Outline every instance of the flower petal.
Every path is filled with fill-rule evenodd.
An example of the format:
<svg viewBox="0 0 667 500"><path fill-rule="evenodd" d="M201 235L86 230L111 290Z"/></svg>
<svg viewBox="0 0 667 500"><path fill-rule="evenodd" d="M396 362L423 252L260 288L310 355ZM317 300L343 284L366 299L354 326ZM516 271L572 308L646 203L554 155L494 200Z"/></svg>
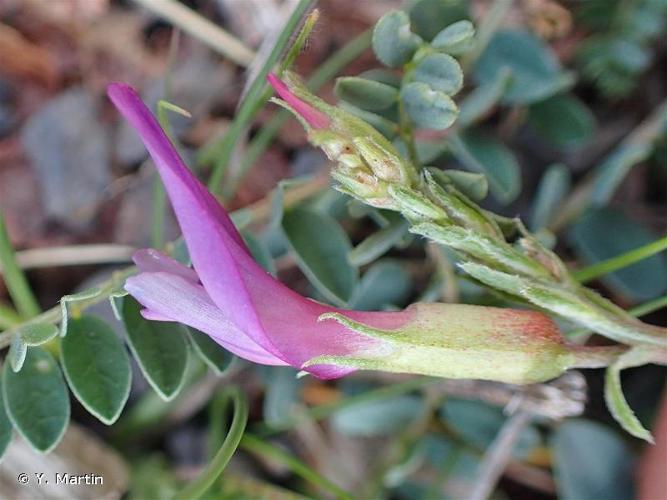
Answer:
<svg viewBox="0 0 667 500"><path fill-rule="evenodd" d="M156 249L140 249L133 254L132 258L141 272L166 272L178 275L194 283L198 283L199 279L195 271Z"/></svg>
<svg viewBox="0 0 667 500"><path fill-rule="evenodd" d="M223 309L229 320L265 349L278 357L280 354L264 331L241 277L244 271L234 258L245 254L248 265L258 267L250 257L247 248L221 205L192 174L183 162L155 118L141 100L136 91L127 85L115 83L108 86L109 96L118 109L137 131L149 152L161 176L188 247L195 271L214 303Z"/></svg>
<svg viewBox="0 0 667 500"><path fill-rule="evenodd" d="M258 363L274 365L285 365L286 363L266 351L250 339L232 323L226 315L211 301L203 287L180 275L163 272L145 272L127 279L125 289L147 309L142 314L148 319L163 321L174 321L183 323L206 333L228 350L244 358Z"/></svg>
<svg viewBox="0 0 667 500"><path fill-rule="evenodd" d="M385 342L367 337L334 322L318 323L318 317L327 312L344 312L350 317L374 327L387 329L398 328L411 317L412 312L370 313L338 310L302 297L265 272L251 257L226 213L216 200L186 167L153 116L133 89L123 84L111 84L108 91L112 101L137 130L154 160L164 183L189 250L197 274L203 286L199 293L207 292L210 302L222 310L217 314L265 351L299 369L308 361L319 356L346 356L384 352ZM151 295L159 293L146 285L141 291L128 282L130 294L141 293L140 302L156 313L184 321L179 315L183 314L192 322L197 321L188 309L186 297L159 297L160 309L149 304L157 299ZM322 378L331 378L348 373L353 369L333 366L316 365L305 368L311 373Z"/></svg>

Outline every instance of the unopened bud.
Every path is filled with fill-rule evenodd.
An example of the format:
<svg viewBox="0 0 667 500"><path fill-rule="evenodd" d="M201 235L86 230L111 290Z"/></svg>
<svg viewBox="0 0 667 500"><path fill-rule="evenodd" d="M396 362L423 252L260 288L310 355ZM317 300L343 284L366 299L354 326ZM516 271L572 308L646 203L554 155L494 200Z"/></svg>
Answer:
<svg viewBox="0 0 667 500"><path fill-rule="evenodd" d="M388 189L389 194L395 201L405 215L414 220L447 220L448 217L445 211L420 193L412 189L397 185L391 184Z"/></svg>
<svg viewBox="0 0 667 500"><path fill-rule="evenodd" d="M355 154L341 154L337 159L340 166L345 169L366 169L367 167L359 156Z"/></svg>
<svg viewBox="0 0 667 500"><path fill-rule="evenodd" d="M308 134L309 139L312 144L322 149L328 158L333 161L338 161L339 157L344 154L350 154L353 150L352 146L349 140L344 137L340 134L329 130L319 130L311 129Z"/></svg>
<svg viewBox="0 0 667 500"><path fill-rule="evenodd" d="M387 193L387 189L388 185L371 174L359 169L350 169L340 168L332 171L331 175L340 185L335 188L343 192L377 208L396 209L395 203Z"/></svg>
<svg viewBox="0 0 667 500"><path fill-rule="evenodd" d="M355 137L353 142L357 150L367 163L370 168L379 179L392 183L402 184L406 184L408 179L406 169L400 157L387 150L371 138L367 137Z"/></svg>

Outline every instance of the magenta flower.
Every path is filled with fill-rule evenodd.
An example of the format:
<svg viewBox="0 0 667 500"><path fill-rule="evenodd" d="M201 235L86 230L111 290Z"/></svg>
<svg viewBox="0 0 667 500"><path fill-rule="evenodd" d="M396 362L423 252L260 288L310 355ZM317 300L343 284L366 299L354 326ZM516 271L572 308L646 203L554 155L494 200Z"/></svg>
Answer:
<svg viewBox="0 0 667 500"><path fill-rule="evenodd" d="M193 270L155 250L141 250L133 257L141 273L127 280L125 289L143 305L143 315L149 320L181 322L204 332L226 349L245 359L268 365L289 365L322 378L336 378L359 368L427 374L449 377L488 378L513 382L525 382L557 376L571 361L571 356L561 342L557 329L550 319L539 313L463 305L417 304L399 312L368 312L341 310L300 296L263 270L253 259L225 210L188 169L154 117L131 87L117 82L108 86L109 97L142 138L162 178L180 226L193 263ZM313 127L326 127L329 122L327 116L304 103L302 108L297 99L289 103L299 110Z"/></svg>

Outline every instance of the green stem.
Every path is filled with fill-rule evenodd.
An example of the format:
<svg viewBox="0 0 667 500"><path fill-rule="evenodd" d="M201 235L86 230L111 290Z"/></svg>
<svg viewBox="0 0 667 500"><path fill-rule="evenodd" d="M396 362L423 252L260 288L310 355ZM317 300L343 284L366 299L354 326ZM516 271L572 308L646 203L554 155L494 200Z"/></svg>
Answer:
<svg viewBox="0 0 667 500"><path fill-rule="evenodd" d="M115 272L111 278L105 282L99 285L99 294L87 299L77 302L78 309L82 311L86 308L108 299L109 295L120 288L123 284L125 279L136 272L136 268L132 266L119 271ZM62 318L62 312L60 303L40 314L34 316L30 319L5 331L0 334L0 349L6 347L10 344L12 336L25 326L41 323L47 323L58 324Z"/></svg>
<svg viewBox="0 0 667 500"><path fill-rule="evenodd" d="M9 293L12 298L17 309L21 316L26 317L37 316L40 312L40 307L32 291L24 274L16 261L14 251L9 238L4 217L0 213L0 263L5 283Z"/></svg>
<svg viewBox="0 0 667 500"><path fill-rule="evenodd" d="M402 99L399 99L399 134L406 146L410 160L415 168L419 168L420 164L414 140L414 135L411 121L408 116Z"/></svg>
<svg viewBox="0 0 667 500"><path fill-rule="evenodd" d="M286 466L295 474L314 485L331 493L338 499L352 500L352 496L332 482L315 471L298 459L279 448L259 439L253 435L246 434L241 441L240 446L244 449L252 453L278 462Z"/></svg>
<svg viewBox="0 0 667 500"><path fill-rule="evenodd" d="M664 307L667 307L667 296L664 296L634 307L628 310L629 314L635 317L640 317L658 310ZM570 339L580 338L584 336L592 334L592 330L585 328L579 328L566 333L565 336Z"/></svg>
<svg viewBox="0 0 667 500"><path fill-rule="evenodd" d="M568 368L600 368L609 366L615 362L622 353L627 352L627 347L618 345L616 346L573 346L571 351L574 356L574 364Z"/></svg>
<svg viewBox="0 0 667 500"><path fill-rule="evenodd" d="M242 103L230 128L223 138L206 151L202 160L206 163L215 158L213 171L208 183L209 189L215 194L220 194L222 181L238 141L246 128L262 107L271 94L266 83L266 78L270 70L274 67L288 43L290 38L310 5L312 0L300 0L279 36L272 51L252 83L246 96Z"/></svg>
<svg viewBox="0 0 667 500"><path fill-rule="evenodd" d="M21 318L19 314L11 307L5 304L0 303L0 328L4 329L6 328L10 328L17 325L21 322Z"/></svg>
<svg viewBox="0 0 667 500"><path fill-rule="evenodd" d="M161 248L164 243L164 229L166 205L166 194L160 178L158 177L154 180L152 195L153 195L152 212L151 241L151 246L154 248Z"/></svg>
<svg viewBox="0 0 667 500"><path fill-rule="evenodd" d="M159 175L155 175L155 179L153 187L152 221L151 234L151 245L155 248L162 248L164 241L164 230L166 206L166 194ZM170 140L175 143L167 113L167 107L163 103L169 101L172 91L172 70L176 55L180 39L180 32L177 28L173 33L170 43L169 57L165 73L164 94L164 101L158 102L157 111L158 121Z"/></svg>
<svg viewBox="0 0 667 500"><path fill-rule="evenodd" d="M228 398L223 390L217 396L213 398L209 407L209 425L207 451L209 458L212 459L223 443L225 438L226 430L222 424L225 422L228 416Z"/></svg>
<svg viewBox="0 0 667 500"><path fill-rule="evenodd" d="M159 175L156 174L153 187L152 223L151 232L151 245L155 248L162 248L164 241L164 225L167 199L166 198L166 193ZM168 102L160 100L157 106L157 113L158 121L167 136L174 145L176 144L167 113L169 109ZM169 96L169 84L165 92L165 97Z"/></svg>
<svg viewBox="0 0 667 500"><path fill-rule="evenodd" d="M287 53L285 57L279 66L279 74L281 75L286 69L290 68L303 48L305 44L320 16L318 9L314 9L306 18L302 27L294 42Z"/></svg>
<svg viewBox="0 0 667 500"><path fill-rule="evenodd" d="M657 298L640 305L634 307L629 310L629 313L636 317L640 317L660 309L667 306L667 296L662 296L664 297Z"/></svg>
<svg viewBox="0 0 667 500"><path fill-rule="evenodd" d="M643 246L606 260L597 263L572 273L573 277L580 282L584 283L599 277L613 272L633 264L665 250L667 250L667 236Z"/></svg>
<svg viewBox="0 0 667 500"><path fill-rule="evenodd" d="M230 398L234 406L234 414L229 431L219 450L212 460L202 473L193 481L176 495L174 496L174 500L193 500L202 496L212 485L224 470L238 447L243 437L248 418L248 405L247 400L238 387L231 387L225 391L226 398Z"/></svg>

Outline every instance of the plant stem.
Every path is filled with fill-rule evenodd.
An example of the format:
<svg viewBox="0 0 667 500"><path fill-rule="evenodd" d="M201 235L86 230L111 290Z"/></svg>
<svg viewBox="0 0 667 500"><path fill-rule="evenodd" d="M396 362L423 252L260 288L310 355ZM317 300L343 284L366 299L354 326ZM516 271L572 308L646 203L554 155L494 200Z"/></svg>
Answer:
<svg viewBox="0 0 667 500"><path fill-rule="evenodd" d="M180 30L173 30L170 42L168 61L164 79L164 100L158 101L157 112L158 121L168 137L175 144L167 113L167 106L164 104L169 101L172 93L172 69L177 56L178 47L180 40ZM160 176L156 174L153 186L152 221L151 232L151 243L154 248L161 248L164 243L164 230L166 210L166 193L161 181Z"/></svg>
<svg viewBox="0 0 667 500"><path fill-rule="evenodd" d="M202 159L205 164L215 158L213 171L208 183L209 189L215 194L220 194L222 188L221 183L236 146L243 132L262 107L270 95L266 81L267 75L277 62L288 43L290 38L310 5L311 0L300 0L292 13L279 36L273 49L252 83L246 96L242 103L230 128L222 139L206 150Z"/></svg>
<svg viewBox="0 0 667 500"><path fill-rule="evenodd" d="M11 307L7 305L0 303L0 329L10 328L17 325L21 322L21 318L19 314Z"/></svg>
<svg viewBox="0 0 667 500"><path fill-rule="evenodd" d="M244 67L250 66L256 54L234 36L184 5L174 0L133 0L205 44L218 53Z"/></svg>
<svg viewBox="0 0 667 500"><path fill-rule="evenodd" d="M575 346L572 351L575 356L575 364L570 367L579 369L586 368L601 368L606 367L614 363L620 355L627 351L627 348L623 346Z"/></svg>
<svg viewBox="0 0 667 500"><path fill-rule="evenodd" d="M246 434L241 441L240 446L244 449L252 453L281 463L288 467L293 473L316 486L329 492L339 499L348 500L352 500L352 496L332 482L315 471L298 459L279 448L259 439L253 435Z"/></svg>
<svg viewBox="0 0 667 500"><path fill-rule="evenodd" d="M407 113L403 99L398 98L398 113L399 117L398 132L407 149L408 156L415 169L419 169L421 165L417 152L413 127L413 123ZM412 73L414 72L415 62L408 62L403 68L404 73L401 82L401 88L409 84L412 78Z"/></svg>
<svg viewBox="0 0 667 500"><path fill-rule="evenodd" d="M580 282L584 283L599 277L613 272L633 264L665 250L667 250L667 236L660 239L612 258L597 263L572 273L573 277Z"/></svg>
<svg viewBox="0 0 667 500"><path fill-rule="evenodd" d="M530 412L524 409L520 408L516 413L506 420L499 432L485 453L478 467L479 472L476 476L474 486L467 496L471 500L485 500L490 498L497 483L511 459L513 450L521 436L521 432L527 427L531 420L532 416Z"/></svg>
<svg viewBox="0 0 667 500"><path fill-rule="evenodd" d="M664 297L657 298L640 305L634 307L629 310L629 313L636 317L640 317L660 309L667 306L667 296L662 296Z"/></svg>
<svg viewBox="0 0 667 500"><path fill-rule="evenodd" d="M303 48L318 19L320 14L318 9L313 9L306 18L295 40L278 66L277 72L280 77L292 65ZM244 158L232 163L229 168L228 176L222 194L225 199L231 198L244 178L247 171L246 151L244 151ZM273 90L267 86L264 89L261 101L263 103L271 97ZM267 143L265 147L269 147Z"/></svg>
<svg viewBox="0 0 667 500"><path fill-rule="evenodd" d="M25 276L16 261L15 254L9 238L4 218L0 213L0 264L3 270L4 280L10 295L20 315L27 318L39 314L40 308L38 303L31 289Z"/></svg>
<svg viewBox="0 0 667 500"><path fill-rule="evenodd" d="M92 244L90 245L78 245L30 249L21 251L15 253L15 260L21 269L82 265L97 264L126 263L131 261L131 257L136 248L131 246L112 244ZM0 266L0 274L4 270Z"/></svg>
<svg viewBox="0 0 667 500"><path fill-rule="evenodd" d="M314 9L306 18L303 25L294 42L290 48L282 62L281 61L279 71L281 74L293 64L306 43L315 25L319 19L320 13L318 9Z"/></svg>
<svg viewBox="0 0 667 500"><path fill-rule="evenodd" d="M667 306L667 296L662 296L664 297L657 298L640 305L634 307L628 310L629 314L636 317L640 317L660 309ZM580 328L571 331L565 334L565 337L569 339L576 339L584 337L593 333L592 330L585 328Z"/></svg>
<svg viewBox="0 0 667 500"><path fill-rule="evenodd" d="M238 387L234 386L226 389L225 395L232 401L234 408L234 413L229 431L219 450L210 463L198 477L176 495L174 497L175 500L192 500L200 497L210 488L226 467L239 445L243 437L248 418L248 405L247 400Z"/></svg>
<svg viewBox="0 0 667 500"><path fill-rule="evenodd" d="M108 299L109 295L121 287L127 277L136 272L136 268L134 266L118 271L114 272L113 276L108 280L100 285L98 294L87 299L83 299L77 303L77 307L81 311L88 307ZM33 316L28 320L0 333L0 349L6 347L10 344L12 336L25 326L41 323L47 323L58 324L62 318L62 310L60 304L57 305L39 314Z"/></svg>

